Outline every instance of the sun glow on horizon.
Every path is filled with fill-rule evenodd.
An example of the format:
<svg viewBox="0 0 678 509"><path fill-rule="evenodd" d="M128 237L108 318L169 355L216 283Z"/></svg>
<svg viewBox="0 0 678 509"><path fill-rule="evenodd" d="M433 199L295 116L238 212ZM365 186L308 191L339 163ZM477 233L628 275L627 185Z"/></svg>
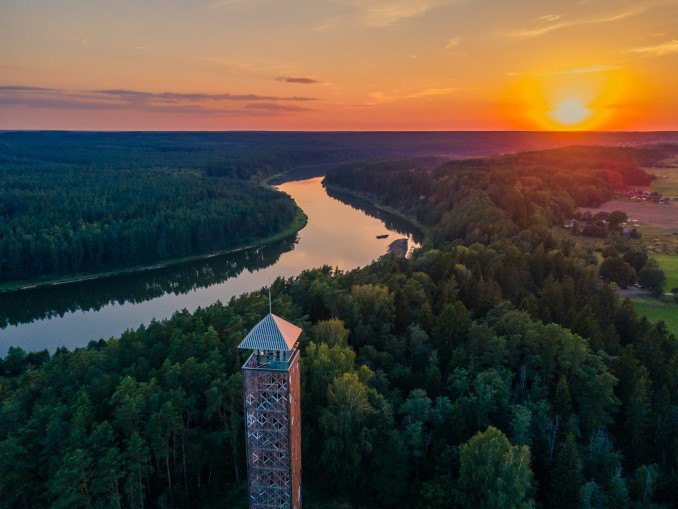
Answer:
<svg viewBox="0 0 678 509"><path fill-rule="evenodd" d="M578 99L571 99L554 106L547 114L556 122L568 127L574 127L582 123L590 118L594 114L593 110L585 106Z"/></svg>
<svg viewBox="0 0 678 509"><path fill-rule="evenodd" d="M627 121L628 113L625 105L634 100L633 96L642 91L642 87L631 75L620 68L605 66L595 66L590 68L568 71L535 73L516 84L506 91L506 103L511 104L512 111L505 112L514 124L528 129L537 126L541 129L559 131L620 129Z"/></svg>

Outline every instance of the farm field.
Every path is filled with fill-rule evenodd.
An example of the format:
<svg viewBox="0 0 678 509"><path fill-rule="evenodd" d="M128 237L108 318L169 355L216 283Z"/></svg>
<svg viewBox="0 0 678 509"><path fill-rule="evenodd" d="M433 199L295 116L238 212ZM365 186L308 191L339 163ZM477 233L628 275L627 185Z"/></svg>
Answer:
<svg viewBox="0 0 678 509"><path fill-rule="evenodd" d="M678 197L678 157L674 157L663 162L667 167L645 168L647 172L655 176L656 178L649 187L642 189L646 189L659 192L663 195L666 196Z"/></svg>
<svg viewBox="0 0 678 509"><path fill-rule="evenodd" d="M649 186L639 187L639 189L660 193L664 196L669 196L675 198L670 203L664 204L623 199L612 200L604 203L599 208L578 208L583 212L589 211L593 214L600 212L611 212L615 210L622 210L628 214L631 226L638 224L637 230L641 233L649 254L653 256L662 255L678 255L678 156L664 161L665 167L643 168L656 177Z"/></svg>
<svg viewBox="0 0 678 509"><path fill-rule="evenodd" d="M593 214L600 212L611 212L617 210L621 210L627 213L630 220L636 220L637 222L655 226L670 230L678 231L678 200L674 200L669 204L660 204L645 202L634 202L627 200L611 200L596 208L578 208L583 212L589 211Z"/></svg>

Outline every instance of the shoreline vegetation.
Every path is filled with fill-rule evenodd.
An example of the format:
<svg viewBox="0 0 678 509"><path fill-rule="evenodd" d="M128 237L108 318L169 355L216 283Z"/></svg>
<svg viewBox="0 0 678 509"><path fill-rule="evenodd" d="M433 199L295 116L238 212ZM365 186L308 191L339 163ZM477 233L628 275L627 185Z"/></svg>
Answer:
<svg viewBox="0 0 678 509"><path fill-rule="evenodd" d="M7 293L48 286L55 286L118 276L119 275L165 268L170 266L229 254L257 247L288 238L296 234L306 226L308 218L301 208L297 207L297 213L291 225L283 231L265 238L254 241L245 245L215 252L174 259L164 260L152 264L116 269L99 273L89 274L79 274L44 280L24 281L0 284L0 293Z"/></svg>
<svg viewBox="0 0 678 509"><path fill-rule="evenodd" d="M339 186L328 183L326 180L323 180L323 186L327 189L336 191L356 198L360 200L364 200L377 209L399 218L409 223L418 229L424 236L427 234L428 228L418 221L416 217L408 214L406 214L394 207L384 204L374 197L367 193L358 192L352 189Z"/></svg>

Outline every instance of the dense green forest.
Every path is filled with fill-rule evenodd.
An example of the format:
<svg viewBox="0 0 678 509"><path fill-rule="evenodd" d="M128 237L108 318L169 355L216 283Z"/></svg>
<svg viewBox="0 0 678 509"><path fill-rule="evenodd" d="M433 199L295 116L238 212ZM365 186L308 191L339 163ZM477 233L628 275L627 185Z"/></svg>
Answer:
<svg viewBox="0 0 678 509"><path fill-rule="evenodd" d="M256 179L270 175L270 167L220 172L209 158L198 159L207 167L201 168L191 165L188 158L171 161L168 152L174 157L181 147L158 144L127 150L125 144L98 144L98 138L79 145L73 141L62 143L61 136L55 134L51 142L31 151L31 144L9 143L0 150L0 273L0 283L60 277L66 275L99 272L208 253L242 246L277 234L289 228L300 212L288 196L256 184Z"/></svg>
<svg viewBox="0 0 678 509"><path fill-rule="evenodd" d="M328 173L326 183L362 193L411 215L429 228L423 247L406 260L389 255L367 267L345 273L326 267L306 271L297 277L273 282L273 312L302 327L302 455L304 506L311 507L519 508L524 507L647 508L676 507L678 498L678 341L664 326L636 316L630 301L622 301L600 276L596 254L552 228L572 216L575 205L603 200L619 185L646 178L630 150L613 149L619 160L610 166L608 149L572 149L448 163L432 170L418 167L418 159L395 164L385 161L344 166ZM267 295L262 291L174 317L74 351L28 353L13 347L0 365L0 492L6 507L246 507L241 366L246 354L235 349L244 336L268 311Z"/></svg>

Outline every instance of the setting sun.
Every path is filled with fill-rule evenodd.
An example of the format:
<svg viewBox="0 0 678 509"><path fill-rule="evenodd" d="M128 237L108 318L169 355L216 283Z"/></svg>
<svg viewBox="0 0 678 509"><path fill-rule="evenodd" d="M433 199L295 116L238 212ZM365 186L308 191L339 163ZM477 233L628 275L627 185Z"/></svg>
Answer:
<svg viewBox="0 0 678 509"><path fill-rule="evenodd" d="M549 114L555 121L567 127L572 127L585 121L593 115L593 110L584 106L578 101L578 100L574 99L556 105Z"/></svg>
<svg viewBox="0 0 678 509"><path fill-rule="evenodd" d="M501 112L510 123L523 128L562 131L618 130L627 128L637 117L640 106L652 89L625 68L599 63L598 64L578 67L573 64L557 65L553 64L520 77L506 91L502 100L503 108Z"/></svg>

